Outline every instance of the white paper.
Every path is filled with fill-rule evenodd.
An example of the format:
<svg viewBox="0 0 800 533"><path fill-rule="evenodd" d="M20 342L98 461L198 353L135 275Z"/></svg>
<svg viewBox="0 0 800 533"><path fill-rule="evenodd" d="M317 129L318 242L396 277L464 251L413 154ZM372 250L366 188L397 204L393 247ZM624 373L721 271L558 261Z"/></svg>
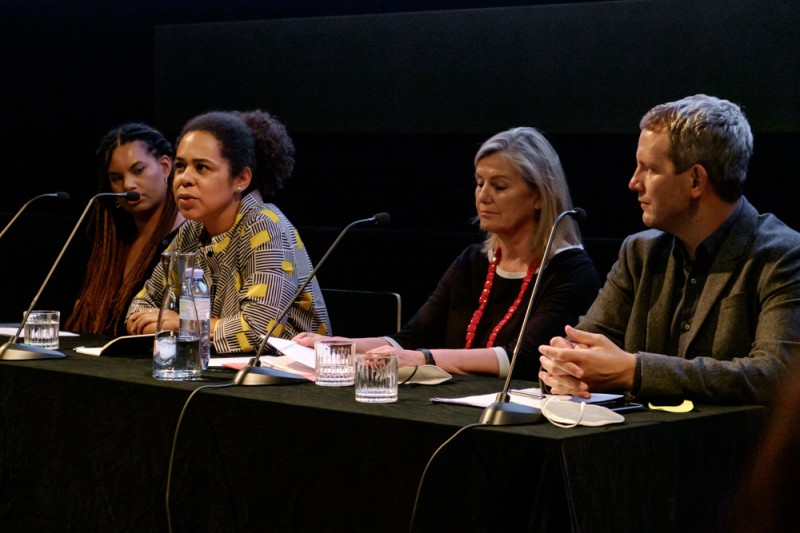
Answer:
<svg viewBox="0 0 800 533"><path fill-rule="evenodd" d="M314 373L314 369L288 356L284 355L285 356L264 356L260 358L261 364L286 372L298 374L302 375L310 379L313 379Z"/></svg>
<svg viewBox="0 0 800 533"><path fill-rule="evenodd" d="M433 397L431 400L438 403L445 403L478 407L484 408L496 401L497 393L490 393L488 394L454 398ZM529 389L511 390L509 392L512 403L516 403L539 408L541 403L540 389L536 388L527 388Z"/></svg>
<svg viewBox="0 0 800 533"><path fill-rule="evenodd" d="M227 366L225 365L235 366L244 364L248 364L252 357L244 356L239 356L235 357L211 357L209 361L209 366L220 367ZM268 356L260 356L260 362L265 363Z"/></svg>
<svg viewBox="0 0 800 533"><path fill-rule="evenodd" d="M119 347L124 345L129 342L133 341L137 342L137 347L140 342L139 338L152 343L155 334L143 334L141 335L126 335L114 338L102 346L79 346L73 349L77 352L83 354L97 356L101 356L105 351L115 347L117 348L116 352L119 353L126 350L120 350Z"/></svg>
<svg viewBox="0 0 800 533"><path fill-rule="evenodd" d="M286 372L299 375L313 381L314 377L314 369L310 368L303 364L287 356L261 356L259 359L262 365ZM219 367L242 368L248 364L253 357L211 357L209 361L209 367Z"/></svg>
<svg viewBox="0 0 800 533"><path fill-rule="evenodd" d="M76 352L87 355L100 356L102 351L104 347L92 347L81 346L74 348Z"/></svg>
<svg viewBox="0 0 800 533"><path fill-rule="evenodd" d="M301 363L312 370L315 368L315 352L314 348L304 346L300 345L293 341L281 338L270 337L268 343L284 355L289 357L294 360Z"/></svg>
<svg viewBox="0 0 800 533"><path fill-rule="evenodd" d="M498 392L496 393L455 398L448 398L436 397L430 399L438 403L445 403L478 407L485 408L496 401ZM528 388L526 389L511 389L509 393L511 397L511 403L515 403L529 406L537 408L541 408L542 398L540 388ZM621 398L623 395L617 394L593 393L591 398L587 400L581 399L576 401L584 401L588 403L597 403ZM568 400L573 398L570 396L564 396L546 395L547 398L555 397Z"/></svg>

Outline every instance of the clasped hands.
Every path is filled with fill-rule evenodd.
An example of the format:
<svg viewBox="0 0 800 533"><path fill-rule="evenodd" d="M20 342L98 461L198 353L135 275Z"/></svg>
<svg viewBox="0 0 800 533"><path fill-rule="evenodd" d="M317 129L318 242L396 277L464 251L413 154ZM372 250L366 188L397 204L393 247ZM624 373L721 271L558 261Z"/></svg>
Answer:
<svg viewBox="0 0 800 533"><path fill-rule="evenodd" d="M571 395L582 398L590 398L592 392L628 390L633 389L636 359L635 355L624 351L603 335L581 331L567 325L565 331L568 338L556 337L551 340L549 345L541 345L539 349L542 369L539 373L540 380L550 388L553 395Z"/></svg>

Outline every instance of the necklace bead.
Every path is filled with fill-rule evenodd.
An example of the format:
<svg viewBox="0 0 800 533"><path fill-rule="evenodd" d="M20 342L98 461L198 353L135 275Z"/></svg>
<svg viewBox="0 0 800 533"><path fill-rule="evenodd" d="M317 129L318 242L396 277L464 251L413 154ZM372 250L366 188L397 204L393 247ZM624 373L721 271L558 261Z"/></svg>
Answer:
<svg viewBox="0 0 800 533"><path fill-rule="evenodd" d="M499 247L490 262L484 287L479 298L479 307L474 313L467 328L465 349L471 348L473 343L478 326L483 316L486 306L488 302L494 280L497 266L499 263L501 253ZM525 292L532 278L540 264L540 259L534 258L529 266L521 286L519 294L510 307L507 312L494 328L489 336L486 347L493 347L497 336L502 329L511 319L519 307Z"/></svg>

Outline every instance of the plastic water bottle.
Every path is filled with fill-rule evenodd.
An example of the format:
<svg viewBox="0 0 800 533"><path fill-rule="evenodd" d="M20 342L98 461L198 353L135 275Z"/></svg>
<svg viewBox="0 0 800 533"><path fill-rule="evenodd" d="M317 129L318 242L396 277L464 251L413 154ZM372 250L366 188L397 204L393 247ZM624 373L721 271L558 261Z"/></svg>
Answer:
<svg viewBox="0 0 800 533"><path fill-rule="evenodd" d="M202 371L203 367L200 347L201 343L201 324L198 318L197 309L193 294L193 267L187 267L184 272L179 299L179 312L180 320L176 350L176 364L194 365L198 373Z"/></svg>
<svg viewBox="0 0 800 533"><path fill-rule="evenodd" d="M153 376L160 380L177 381L200 379L203 369L200 354L200 326L197 319L197 313L191 290L192 272L195 256L195 252L164 252L161 259L167 276L167 283L162 301L155 338L153 358ZM174 325L168 321L176 313L181 317L178 331L174 331Z"/></svg>
<svg viewBox="0 0 800 533"><path fill-rule="evenodd" d="M197 314L197 318L200 326L200 353L203 369L207 369L210 356L210 321L211 303L209 287L204 280L204 271L199 268L194 268L191 277L191 290Z"/></svg>

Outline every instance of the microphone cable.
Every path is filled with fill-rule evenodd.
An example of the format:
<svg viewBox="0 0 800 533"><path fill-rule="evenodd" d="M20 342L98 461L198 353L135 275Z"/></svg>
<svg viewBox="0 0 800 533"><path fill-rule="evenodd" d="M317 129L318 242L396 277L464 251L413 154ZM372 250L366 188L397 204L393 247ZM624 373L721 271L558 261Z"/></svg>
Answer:
<svg viewBox="0 0 800 533"><path fill-rule="evenodd" d="M293 296L289 305L285 307L277 316L275 322L265 335L254 356L248 365L237 373L233 380L229 382L204 385L197 388L189 395L182 408L175 428L168 466L165 495L165 505L168 529L168 533L172 533L172 523L170 507L170 501L171 481L174 464L174 457L176 450L179 431L184 416L189 404L196 394L205 389L224 388L241 385L247 375L247 371L260 367L255 366L260 363L260 357L268 343L269 337L280 322L288 313L290 307L302 292L311 282L315 277L316 273L349 229L355 225L370 222L380 225L390 222L390 214L382 212L377 214L370 218L355 221L344 228L317 264L312 270L307 279L298 289ZM268 384L264 382L254 384Z"/></svg>
<svg viewBox="0 0 800 533"><path fill-rule="evenodd" d="M409 527L409 533L413 533L414 526L419 500L424 482L428 471L434 460L441 450L453 441L458 436L465 431L474 427L489 426L486 422L479 422L469 424L460 428L434 451L423 470L420 478L415 497Z"/></svg>
<svg viewBox="0 0 800 533"><path fill-rule="evenodd" d="M170 495L172 474L174 465L174 458L176 450L179 432L183 419L189 404L196 394L202 390L216 388L225 388L234 386L234 382L228 382L224 383L219 383L203 385L195 389L189 396L185 402L180 412L178 420L174 432L172 444L169 457L166 483L165 498L165 505L168 533L172 533L172 521L170 507Z"/></svg>

